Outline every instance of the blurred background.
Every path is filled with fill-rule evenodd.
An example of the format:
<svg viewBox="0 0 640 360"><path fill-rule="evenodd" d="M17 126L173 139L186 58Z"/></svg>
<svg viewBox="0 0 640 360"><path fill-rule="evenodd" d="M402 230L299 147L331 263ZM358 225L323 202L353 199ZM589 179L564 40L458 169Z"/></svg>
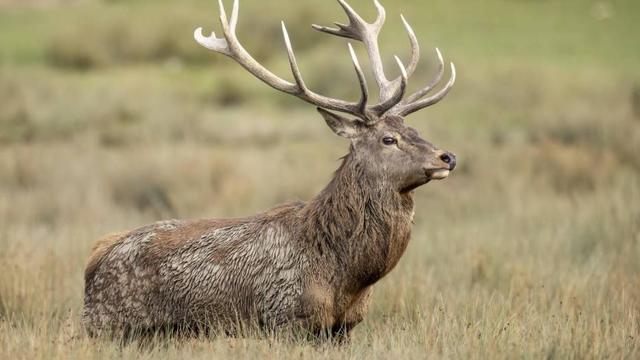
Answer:
<svg viewBox="0 0 640 360"><path fill-rule="evenodd" d="M380 38L389 76L397 76L393 53L409 62L409 43L399 18L401 10L414 27L422 46L422 63L410 83L411 91L427 84L435 72L435 46L458 67L458 82L446 100L407 119L427 140L458 154L460 167L447 181L432 183L417 191L414 237L399 267L378 286L371 317L357 330L353 347L334 350L347 357L374 351L388 355L494 356L510 351L549 356L600 357L605 355L634 357L640 349L640 2L633 0L598 1L586 0L386 0L387 24ZM198 46L191 35L196 27L219 31L217 3L213 0L0 0L0 357L96 356L79 328L84 262L94 241L104 235L168 218L236 217L250 215L287 200L308 200L322 189L348 149L347 142L333 135L311 105L268 88L231 60ZM313 31L309 24L329 25L346 18L336 1L242 0L238 37L258 60L281 76L291 80L279 23L285 19L306 83L315 91L335 97L357 100L358 88L345 41ZM349 1L366 18L373 19L376 11L370 0ZM214 351L260 351L260 344L233 347L221 342Z"/></svg>

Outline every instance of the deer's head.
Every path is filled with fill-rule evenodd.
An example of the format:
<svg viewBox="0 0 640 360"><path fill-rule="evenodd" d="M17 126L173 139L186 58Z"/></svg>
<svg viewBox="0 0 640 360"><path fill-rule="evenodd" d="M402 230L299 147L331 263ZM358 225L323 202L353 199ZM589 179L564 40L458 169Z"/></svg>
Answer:
<svg viewBox="0 0 640 360"><path fill-rule="evenodd" d="M369 93L366 79L352 45L348 45L361 91L360 101L352 102L330 98L313 92L306 86L299 69L285 25L282 22L282 30L295 83L291 83L277 76L258 63L242 46L236 36L239 8L239 0L234 0L232 15L228 20L223 3L219 0L223 38L217 38L213 32L208 38L202 34L202 28L197 28L194 35L197 42L208 49L221 53L233 59L255 76L275 89L297 97L316 106L331 129L337 134L351 140L353 155L363 160L372 172L386 179L401 192L411 190L432 180L445 179L456 166L456 158L454 154L439 149L419 136L417 131L405 125L404 119L407 115L435 104L444 98L454 85L456 76L455 66L451 63L451 77L447 84L436 93L428 96L444 76L445 66L441 53L436 49L439 65L438 74L427 86L406 97L407 80L417 68L420 56L418 41L409 23L402 16L402 21L410 39L412 52L410 64L406 68L399 58L395 58L401 74L398 78L390 80L386 77L378 43L378 37L387 13L378 0L373 0L378 12L378 18L372 23L365 22L344 0L338 0L348 16L349 25L336 23L337 28L313 25L314 30L362 42L367 52L380 96L378 104L369 104ZM352 115L347 118L334 112Z"/></svg>

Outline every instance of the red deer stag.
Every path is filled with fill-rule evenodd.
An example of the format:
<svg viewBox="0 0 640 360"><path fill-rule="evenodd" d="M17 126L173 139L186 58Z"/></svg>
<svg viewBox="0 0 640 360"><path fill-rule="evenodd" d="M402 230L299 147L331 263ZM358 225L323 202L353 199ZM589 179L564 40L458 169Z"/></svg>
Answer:
<svg viewBox="0 0 640 360"><path fill-rule="evenodd" d="M313 25L316 30L362 43L367 52L379 92L379 103L371 104L365 77L350 43L349 49L361 90L361 98L355 102L334 99L312 92L303 81L284 22L281 27L295 83L286 81L266 69L245 50L236 36L239 8L237 0L228 20L223 3L219 0L223 37L203 36L201 27L195 31L195 38L202 46L231 58L269 86L315 105L327 124L337 134L350 140L350 151L326 188L310 201L287 203L248 218L223 220L165 221L107 237L96 244L86 266L83 322L90 335L123 329L198 328L214 325L226 331L248 321L268 331L294 325L316 334L335 335L345 339L352 328L363 320L368 308L372 286L396 266L409 242L414 211L413 190L433 180L445 179L456 166L456 155L437 148L404 124L404 116L439 102L449 91L455 82L455 68L451 63L451 79L436 93L427 97L441 80L446 68L438 50L439 70L435 79L427 86L405 98L408 77L415 71L419 61L419 47L415 34L406 20L402 19L412 47L411 60L406 70L399 58L395 57L401 76L390 81L385 74L378 44L378 36L385 20L385 9L375 0L378 16L374 23L365 22L344 0L337 0L348 16L349 25L337 24L337 28ZM330 111L348 114L356 118L347 118Z"/></svg>

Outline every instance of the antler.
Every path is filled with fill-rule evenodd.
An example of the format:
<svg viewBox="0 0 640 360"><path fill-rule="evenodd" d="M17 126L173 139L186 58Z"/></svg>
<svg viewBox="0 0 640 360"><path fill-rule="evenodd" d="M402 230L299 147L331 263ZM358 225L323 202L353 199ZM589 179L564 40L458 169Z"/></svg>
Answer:
<svg viewBox="0 0 640 360"><path fill-rule="evenodd" d="M349 102L324 96L309 90L305 84L298 66L288 33L283 21L282 29L289 60L295 83L287 81L275 75L259 63L243 48L236 36L239 8L239 0L234 0L231 21L228 20L222 0L218 0L220 11L220 19L223 31L223 38L218 38L213 31L209 37L203 36L201 27L195 30L194 35L197 42L208 49L221 53L233 59L256 77L275 89L297 97L318 107L348 113L358 117L368 123L376 123L386 112L403 116L435 103L442 99L450 89L455 79L455 69L452 64L453 75L446 87L434 96L422 100L433 88L442 76L444 69L441 55L438 53L441 64L440 73L434 82L409 97L406 102L401 101L405 94L408 79L416 69L419 59L419 47L415 34L403 16L403 23L411 41L412 57L407 70L399 58L395 58L402 74L391 82L386 78L378 43L378 36L385 20L386 12L378 0L373 0L378 12L378 19L372 24L367 23L343 0L338 0L348 16L350 25L336 24L339 28L332 28L313 25L314 29L327 33L360 41L364 44L371 62L375 79L380 91L380 103L376 105L367 105L369 96L366 80L352 45L348 45L362 94L359 102Z"/></svg>
<svg viewBox="0 0 640 360"><path fill-rule="evenodd" d="M398 78L392 81L388 80L385 74L378 44L378 37L386 17L385 9L378 0L373 0L378 12L378 17L374 23L367 23L343 0L337 0L345 11L350 22L348 26L337 22L335 28L313 25L313 29L334 35L353 39L363 42L371 62L375 79L380 89L380 96L382 103L371 109L379 116L387 113L404 116L434 104L443 99L451 89L455 82L456 77L455 66L451 62L452 77L443 89L431 97L423 99L427 94L433 90L443 77L445 68L442 55L436 47L439 64L438 75L424 88L409 96L406 100L401 102L406 85L405 72ZM418 40L412 28L403 15L400 16L411 43L411 60L406 72L406 77L412 76L417 67L420 57L420 50ZM397 61L401 64L396 56Z"/></svg>
<svg viewBox="0 0 640 360"><path fill-rule="evenodd" d="M295 79L295 83L291 83L275 75L260 64L245 50L236 37L236 31L239 9L239 0L234 0L231 21L228 21L225 9L222 0L219 0L220 18L223 31L223 38L217 38L213 31L209 37L203 36L201 27L195 30L194 37L199 44L209 49L223 54L233 59L256 77L277 90L296 96L307 102L326 109L349 113L364 119L366 115L361 110L367 107L362 105L362 101L357 103L353 103L327 97L314 93L307 88L300 73L284 22L282 25L282 29L289 56L290 65ZM362 89L367 87L360 70L358 74ZM357 71L359 67L354 56L354 62ZM363 96L366 102L367 96Z"/></svg>

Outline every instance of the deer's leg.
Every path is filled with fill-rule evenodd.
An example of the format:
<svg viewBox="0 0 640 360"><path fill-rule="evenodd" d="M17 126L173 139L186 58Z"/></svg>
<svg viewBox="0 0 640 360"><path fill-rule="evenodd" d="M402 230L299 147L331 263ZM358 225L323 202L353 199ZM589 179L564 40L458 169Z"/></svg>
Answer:
<svg viewBox="0 0 640 360"><path fill-rule="evenodd" d="M349 343L351 330L363 320L368 310L371 300L372 287L370 287L363 290L354 300L345 313L343 320L339 323L335 324L332 329L332 338L340 344Z"/></svg>

